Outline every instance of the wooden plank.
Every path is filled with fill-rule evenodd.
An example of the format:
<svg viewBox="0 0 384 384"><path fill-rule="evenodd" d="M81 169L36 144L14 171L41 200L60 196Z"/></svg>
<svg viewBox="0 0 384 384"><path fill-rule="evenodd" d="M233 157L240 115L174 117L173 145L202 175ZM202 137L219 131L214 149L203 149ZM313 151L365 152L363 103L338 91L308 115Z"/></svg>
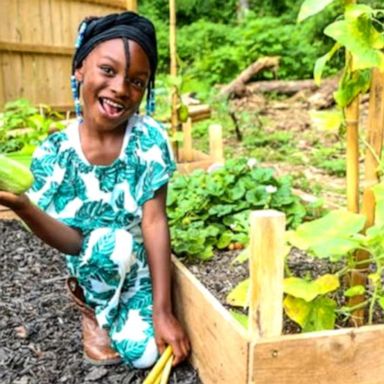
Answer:
<svg viewBox="0 0 384 384"><path fill-rule="evenodd" d="M83 3L96 4L114 8L118 8L120 10L126 10L126 0L81 0L79 1Z"/></svg>
<svg viewBox="0 0 384 384"><path fill-rule="evenodd" d="M222 126L219 124L211 124L209 127L209 143L210 151L209 149L210 156L213 162L222 163L224 162L223 146L222 135Z"/></svg>
<svg viewBox="0 0 384 384"><path fill-rule="evenodd" d="M192 363L199 373L201 380L206 384L243 384L247 383L248 342L246 332L233 318L230 314L194 276L187 269L180 261L173 257L174 303L177 315L188 333L192 347Z"/></svg>
<svg viewBox="0 0 384 384"><path fill-rule="evenodd" d="M137 4L137 0L126 0L126 9L130 11L137 12L138 8Z"/></svg>
<svg viewBox="0 0 384 384"><path fill-rule="evenodd" d="M6 41L0 41L0 52L3 51L8 52L29 53L51 55L72 56L74 52L74 48L65 46L56 46L40 44L31 44L21 43Z"/></svg>
<svg viewBox="0 0 384 384"><path fill-rule="evenodd" d="M250 373L250 384L305 384L309 383L318 384L383 384L384 366L383 362L384 350L384 325L377 325L358 328L333 331L327 331L285 336L253 343L253 369Z"/></svg>

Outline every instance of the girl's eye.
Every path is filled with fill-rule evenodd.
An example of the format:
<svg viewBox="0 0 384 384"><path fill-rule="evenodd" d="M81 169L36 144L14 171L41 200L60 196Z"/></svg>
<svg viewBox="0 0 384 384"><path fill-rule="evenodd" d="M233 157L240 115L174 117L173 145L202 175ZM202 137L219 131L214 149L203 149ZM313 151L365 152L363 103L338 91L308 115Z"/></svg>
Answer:
<svg viewBox="0 0 384 384"><path fill-rule="evenodd" d="M109 76L114 74L114 70L111 67L107 66L101 66L100 68L106 75L110 75Z"/></svg>
<svg viewBox="0 0 384 384"><path fill-rule="evenodd" d="M146 82L140 79L133 79L131 80L130 81L131 85L133 85L136 89L140 90L140 91L145 89L146 85Z"/></svg>

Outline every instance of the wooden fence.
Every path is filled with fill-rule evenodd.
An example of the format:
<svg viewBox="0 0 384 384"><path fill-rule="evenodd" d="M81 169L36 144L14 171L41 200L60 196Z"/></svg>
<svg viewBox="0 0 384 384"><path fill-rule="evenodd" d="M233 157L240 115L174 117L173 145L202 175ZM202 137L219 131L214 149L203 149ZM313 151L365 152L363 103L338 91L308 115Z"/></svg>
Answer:
<svg viewBox="0 0 384 384"><path fill-rule="evenodd" d="M60 110L67 110L72 107L72 97L70 87L70 79L71 57L74 51L74 43L80 21L87 16L100 16L106 14L126 10L128 4L126 0L0 0L0 111L6 102L23 97L35 104L45 103Z"/></svg>

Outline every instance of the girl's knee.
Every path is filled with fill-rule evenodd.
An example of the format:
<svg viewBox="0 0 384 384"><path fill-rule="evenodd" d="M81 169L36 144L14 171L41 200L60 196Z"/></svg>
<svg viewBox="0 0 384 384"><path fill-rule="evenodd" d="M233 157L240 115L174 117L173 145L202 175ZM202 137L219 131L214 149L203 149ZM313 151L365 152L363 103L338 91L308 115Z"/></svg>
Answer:
<svg viewBox="0 0 384 384"><path fill-rule="evenodd" d="M136 368L141 369L145 369L151 367L156 361L159 355L157 347L154 338L151 338L148 342L144 351L143 355L139 358L135 360L132 361L132 365Z"/></svg>
<svg viewBox="0 0 384 384"><path fill-rule="evenodd" d="M125 363L135 368L140 369L145 369L151 367L156 361L159 355L155 340L153 336L145 342L140 343L128 341L122 342L114 342L113 346L122 358Z"/></svg>

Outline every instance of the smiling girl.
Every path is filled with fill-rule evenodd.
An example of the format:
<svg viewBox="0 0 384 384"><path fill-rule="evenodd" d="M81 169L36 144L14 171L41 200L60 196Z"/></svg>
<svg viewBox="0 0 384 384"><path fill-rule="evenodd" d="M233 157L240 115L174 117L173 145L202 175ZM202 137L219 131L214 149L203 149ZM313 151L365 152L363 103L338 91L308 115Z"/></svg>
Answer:
<svg viewBox="0 0 384 384"><path fill-rule="evenodd" d="M0 203L13 209L35 234L50 245L65 253L70 274L67 285L73 299L82 312L83 337L85 358L96 364L113 364L122 360L130 366L145 368L151 366L167 344L173 347L175 365L187 357L190 349L189 340L173 314L171 299L170 266L170 240L165 208L167 184L175 166L164 129L148 115L153 109L154 83L157 64L157 47L154 26L148 19L130 12L97 18L88 18L81 23L73 63L72 88L78 120L65 130L49 136L35 152L31 168L36 181L27 195L15 195L0 191ZM147 116L137 114L144 94L147 94ZM80 92L82 97L82 112L80 108Z"/></svg>

